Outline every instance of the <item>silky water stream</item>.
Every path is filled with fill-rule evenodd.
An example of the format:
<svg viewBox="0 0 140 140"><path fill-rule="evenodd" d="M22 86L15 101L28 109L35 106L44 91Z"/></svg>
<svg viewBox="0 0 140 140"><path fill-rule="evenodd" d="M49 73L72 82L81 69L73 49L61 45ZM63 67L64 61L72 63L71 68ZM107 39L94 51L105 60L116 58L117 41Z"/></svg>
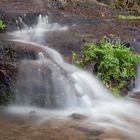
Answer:
<svg viewBox="0 0 140 140"><path fill-rule="evenodd" d="M134 140L140 140L140 115L139 104L131 100L119 98L114 97L100 82L95 76L74 66L75 65L68 64L58 52L52 48L42 45L41 43L43 40L44 35L52 31L62 31L64 32L68 30L68 27L60 25L56 23L49 23L48 17L42 17L41 14L38 18L38 23L32 27L28 27L27 25L23 23L25 27L24 29L9 33L15 38L11 41L16 41L27 45L36 47L41 49L43 51L38 53L38 60L23 60L20 65L16 88L16 102L11 105L6 109L9 113L21 115L27 115L31 111L35 111L41 118L46 119L50 118L56 115L59 116L67 116L73 113L78 113L83 114L88 117L87 121L94 124L101 128L105 128L105 130L112 130L112 129L120 131L131 139Z"/></svg>

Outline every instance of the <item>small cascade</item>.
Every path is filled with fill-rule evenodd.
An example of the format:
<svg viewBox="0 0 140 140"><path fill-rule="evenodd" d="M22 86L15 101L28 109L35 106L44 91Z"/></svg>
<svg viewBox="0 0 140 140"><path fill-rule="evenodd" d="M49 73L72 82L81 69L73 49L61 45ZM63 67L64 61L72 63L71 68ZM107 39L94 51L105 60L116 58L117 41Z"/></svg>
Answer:
<svg viewBox="0 0 140 140"><path fill-rule="evenodd" d="M44 60L45 58L42 52L39 52L38 54L39 60Z"/></svg>
<svg viewBox="0 0 140 140"><path fill-rule="evenodd" d="M115 99L111 93L106 89L100 83L95 77L88 73L76 67L65 62L62 57L58 52L53 49L46 46L40 45L33 43L24 41L20 41L20 42L33 45L40 48L44 51L45 55L45 56L40 51L39 55L39 59L37 60L31 61L27 60L22 62L21 65L24 65L23 66L20 71L24 71L25 75L23 74L19 74L23 76L23 78L19 77L19 81L23 80L24 81L23 83L19 82L18 82L22 87L24 82L27 87L29 84L28 85L26 81L30 81L31 74L34 79L36 77L36 79L40 84L39 76L37 77L35 76L39 75L35 72L32 71L37 71L38 68L34 68L34 66L39 66L39 72L40 72L42 68L46 68L44 69L50 72L48 74L50 78L47 80L51 83L46 84L49 85L51 93L46 92L46 94L50 94L56 96L53 98L58 99L58 100L55 101L57 102L55 107L59 106L62 101L62 100L66 102L66 104L62 103L61 107L71 108L75 107L79 108L80 107L88 107L89 108L93 106L94 102L95 99L100 100L111 101L112 99L115 100ZM33 84L33 86L29 85L31 86L29 87L35 89ZM27 78L29 78L30 79L24 79L28 74ZM23 91L19 90L17 91L20 93ZM26 91L26 92L31 91L31 89ZM57 96L62 98L59 99L57 98ZM39 104L37 103L33 102L37 105ZM36 96L37 95L33 93L33 95L35 95ZM26 98L26 95L23 93L25 96ZM23 100L22 96L21 99ZM46 79L48 79L47 76ZM37 87L36 84L35 87ZM22 88L25 89L25 87ZM33 96L30 97L33 98ZM21 100L20 103L22 103ZM97 85L95 86L92 85Z"/></svg>
<svg viewBox="0 0 140 140"><path fill-rule="evenodd" d="M135 80L135 84L133 89L130 93L129 91L129 96L136 97L134 96L139 96L140 94L140 65L138 65L137 68Z"/></svg>
<svg viewBox="0 0 140 140"><path fill-rule="evenodd" d="M74 93L73 85L66 74L62 71L61 72L61 68L50 59L45 57L41 51L38 55L39 59L37 60L33 60L29 61L25 60L21 62L17 84L16 91L17 94L16 99L16 104L25 105L40 106L48 108L68 108L72 106L76 106L75 94Z"/></svg>
<svg viewBox="0 0 140 140"><path fill-rule="evenodd" d="M21 17L19 17L19 20L20 22L23 26L23 28L28 28L28 26L26 25Z"/></svg>
<svg viewBox="0 0 140 140"><path fill-rule="evenodd" d="M43 39L42 39L44 34L48 33L46 32L61 31L65 31L69 28L66 26L62 26L57 23L51 23L49 22L49 18L50 17L46 16L39 15L37 20L37 24L34 25L29 27L30 26L26 25L26 22L25 24L21 17L19 19L24 28L22 30L18 30L8 34L11 35L14 37L14 38L23 40L30 41L38 43L41 43Z"/></svg>
<svg viewBox="0 0 140 140"><path fill-rule="evenodd" d="M138 65L137 68L136 80L134 81L136 81L135 84L135 89L138 91L140 91L140 65Z"/></svg>

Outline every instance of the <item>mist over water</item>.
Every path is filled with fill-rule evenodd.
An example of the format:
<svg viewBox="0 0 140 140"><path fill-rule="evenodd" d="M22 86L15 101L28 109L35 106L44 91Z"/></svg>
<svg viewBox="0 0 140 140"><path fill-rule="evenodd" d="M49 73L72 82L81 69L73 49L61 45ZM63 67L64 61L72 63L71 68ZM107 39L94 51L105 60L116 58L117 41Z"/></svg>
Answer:
<svg viewBox="0 0 140 140"><path fill-rule="evenodd" d="M40 114L40 116L46 116L48 108L50 113L54 111L52 116L60 113L62 115L66 116L71 113L82 113L88 117L88 121L97 125L102 128L104 128L107 130L116 129L120 131L125 135L129 137L134 140L139 140L140 136L139 132L140 130L140 121L139 117L140 115L139 104L133 101L122 98L117 98L112 95L100 82L95 76L72 65L64 61L62 56L55 50L46 46L41 45L40 43L43 38L44 33L49 33L50 31L59 30L64 31L68 30L68 27L63 27L56 23L54 24L49 23L48 17L42 17L41 14L38 18L38 23L32 27L26 27L22 30L17 31L10 33L15 39L12 41L17 41L28 45L32 45L38 48L40 48L43 50L38 55L38 60L23 60L20 65L19 72L16 89L17 95L15 104L7 109L11 113L23 114L27 114L31 111L35 109L37 114ZM43 107L45 109L38 109ZM34 106L40 107L38 108Z"/></svg>

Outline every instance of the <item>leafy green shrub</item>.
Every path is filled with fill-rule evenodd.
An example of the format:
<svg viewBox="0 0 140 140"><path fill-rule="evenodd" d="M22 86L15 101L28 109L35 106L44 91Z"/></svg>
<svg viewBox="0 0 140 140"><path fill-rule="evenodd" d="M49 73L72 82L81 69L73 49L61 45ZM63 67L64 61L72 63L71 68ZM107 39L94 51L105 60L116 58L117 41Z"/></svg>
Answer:
<svg viewBox="0 0 140 140"><path fill-rule="evenodd" d="M130 78L133 78L135 75L135 68L138 63L140 63L140 56L136 54L133 53L130 48L127 47L120 42L109 42L105 40L101 40L98 44L90 43L85 43L82 47L82 54L80 58L78 58L78 55L74 53L73 54L73 59L76 64L82 66L86 65L86 63L90 64L91 63L94 61L96 61L97 62L96 71L95 71L97 75L103 82L106 86L112 90L117 90L113 88L117 88L119 90L125 86L125 81ZM114 86L113 83L116 83Z"/></svg>
<svg viewBox="0 0 140 140"><path fill-rule="evenodd" d="M6 27L5 23L1 20L0 21L0 30L4 30Z"/></svg>

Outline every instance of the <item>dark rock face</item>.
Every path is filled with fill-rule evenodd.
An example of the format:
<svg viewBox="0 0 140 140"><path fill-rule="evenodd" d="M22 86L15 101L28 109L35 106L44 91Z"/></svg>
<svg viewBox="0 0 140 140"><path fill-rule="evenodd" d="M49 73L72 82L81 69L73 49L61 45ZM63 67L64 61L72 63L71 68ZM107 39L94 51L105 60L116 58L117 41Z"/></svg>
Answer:
<svg viewBox="0 0 140 140"><path fill-rule="evenodd" d="M136 40L135 40L131 42L130 43L132 50L140 55L140 42Z"/></svg>
<svg viewBox="0 0 140 140"><path fill-rule="evenodd" d="M26 24L30 26L37 21L37 16L38 18L39 13L14 13L10 14L12 13L7 13L3 11L2 12L0 8L0 18L6 25L6 29L2 32L7 31L13 31L18 29L22 29L23 28L23 24L20 22L25 22Z"/></svg>
<svg viewBox="0 0 140 140"><path fill-rule="evenodd" d="M15 80L16 80L15 78L17 74L17 66L16 66L11 63L1 62L0 60L0 104L4 104L8 103L11 99L14 99L14 88L13 88L15 84Z"/></svg>
<svg viewBox="0 0 140 140"><path fill-rule="evenodd" d="M57 0L50 0L48 4L48 6L52 7L50 8L55 8L62 9L63 11L64 7L63 3Z"/></svg>
<svg viewBox="0 0 140 140"><path fill-rule="evenodd" d="M30 49L25 46L20 45L17 43L5 41L0 41L0 61L15 62L19 61L23 59L36 59L37 57L35 53L35 51ZM18 45L20 46L17 46Z"/></svg>
<svg viewBox="0 0 140 140"><path fill-rule="evenodd" d="M18 68L20 61L20 60L25 59L37 59L37 51L29 49L29 48L12 42L4 41L0 41L0 104L7 104L9 101L14 100L14 88L16 83L16 79L18 72ZM18 45L20 46L18 47L17 47Z"/></svg>
<svg viewBox="0 0 140 140"><path fill-rule="evenodd" d="M13 30L17 29L17 26L15 21L14 18L12 18L9 14L9 16L3 11L0 9L0 20L1 18L2 22L3 20L6 25L6 31L8 29L9 31L9 29Z"/></svg>

